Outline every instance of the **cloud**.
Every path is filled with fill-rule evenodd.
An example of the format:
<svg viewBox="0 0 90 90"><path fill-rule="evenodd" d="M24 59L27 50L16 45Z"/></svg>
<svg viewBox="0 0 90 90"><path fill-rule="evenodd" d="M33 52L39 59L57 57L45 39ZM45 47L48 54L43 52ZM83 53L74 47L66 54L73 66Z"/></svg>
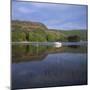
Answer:
<svg viewBox="0 0 90 90"><path fill-rule="evenodd" d="M52 19L50 20L44 21L50 25L53 25L58 24L62 22L61 20L57 20L56 18L56 20Z"/></svg>
<svg viewBox="0 0 90 90"><path fill-rule="evenodd" d="M19 7L18 10L19 12L27 14L28 13L34 13L36 11L34 10L29 9L31 8L23 7Z"/></svg>
<svg viewBox="0 0 90 90"><path fill-rule="evenodd" d="M19 11L23 13L30 13L30 10L24 7L19 7L18 10Z"/></svg>
<svg viewBox="0 0 90 90"><path fill-rule="evenodd" d="M59 25L57 24L52 25L54 26L50 25L49 24L49 28L53 28L52 27L55 29L70 30L74 29L72 30L79 29L87 29L86 25L81 25L83 24L69 22L65 22L65 23Z"/></svg>
<svg viewBox="0 0 90 90"><path fill-rule="evenodd" d="M13 19L26 20L34 21L44 23L46 25L48 26L46 27L52 28L56 28L60 29L61 28L66 29L81 28L86 28L86 16L87 18L86 6L84 5L74 5L64 4L60 4L44 3L28 2L13 2L12 9L12 17Z"/></svg>

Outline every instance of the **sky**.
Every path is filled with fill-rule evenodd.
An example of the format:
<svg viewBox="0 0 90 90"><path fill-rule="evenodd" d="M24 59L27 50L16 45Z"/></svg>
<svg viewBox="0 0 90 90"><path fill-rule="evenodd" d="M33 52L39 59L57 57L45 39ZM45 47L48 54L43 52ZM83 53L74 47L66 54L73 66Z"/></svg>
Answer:
<svg viewBox="0 0 90 90"><path fill-rule="evenodd" d="M62 4L46 3L29 2L24 2L12 1L12 20L30 21L39 22L43 23L44 24L50 29L66 30L70 30L83 29L87 29L87 6L85 5L76 5Z"/></svg>

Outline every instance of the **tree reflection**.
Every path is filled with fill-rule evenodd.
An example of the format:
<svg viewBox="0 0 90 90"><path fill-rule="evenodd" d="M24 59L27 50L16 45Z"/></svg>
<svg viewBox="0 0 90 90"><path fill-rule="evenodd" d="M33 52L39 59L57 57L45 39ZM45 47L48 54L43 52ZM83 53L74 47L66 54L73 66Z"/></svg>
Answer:
<svg viewBox="0 0 90 90"><path fill-rule="evenodd" d="M77 45L74 45L70 46L70 45L67 47L61 47L59 48L51 46L43 46L37 45L39 46L35 45L12 45L12 63L20 62L27 61L40 61L47 57L48 54L56 53L54 54L59 53L67 53L65 52L72 53L83 53L87 52L87 47L83 47L82 45L82 47Z"/></svg>

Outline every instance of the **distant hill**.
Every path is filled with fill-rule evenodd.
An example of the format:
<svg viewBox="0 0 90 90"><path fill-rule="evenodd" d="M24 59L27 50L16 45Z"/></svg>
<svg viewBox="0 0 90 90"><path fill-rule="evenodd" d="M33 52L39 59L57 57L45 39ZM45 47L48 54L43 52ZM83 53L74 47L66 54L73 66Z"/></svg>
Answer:
<svg viewBox="0 0 90 90"><path fill-rule="evenodd" d="M87 41L87 30L61 30L51 29L49 30L55 31L59 33L59 32L64 34L66 37L74 35L78 35L79 36L81 40L86 41Z"/></svg>
<svg viewBox="0 0 90 90"><path fill-rule="evenodd" d="M36 41L43 42L50 41L48 42L52 41L50 42L55 41L68 41L67 38L69 36L73 35L77 35L79 36L81 40L85 40L86 42L87 38L87 30L70 30L66 31L62 30L48 29L47 26L46 26L43 24L38 22L26 21L22 21L14 20L16 21L12 21L11 23L11 27L12 31L11 29L12 33L12 41Z"/></svg>
<svg viewBox="0 0 90 90"><path fill-rule="evenodd" d="M70 30L66 31L62 30L64 31L59 31L61 32L68 36L73 35L78 35L79 36L81 40L86 41L87 41L87 30Z"/></svg>

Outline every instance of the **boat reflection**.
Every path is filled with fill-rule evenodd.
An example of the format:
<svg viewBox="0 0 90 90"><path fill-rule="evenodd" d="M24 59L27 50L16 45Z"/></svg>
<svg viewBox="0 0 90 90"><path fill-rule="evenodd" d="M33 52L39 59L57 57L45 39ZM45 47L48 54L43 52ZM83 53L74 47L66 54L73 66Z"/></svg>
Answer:
<svg viewBox="0 0 90 90"><path fill-rule="evenodd" d="M43 46L45 45L41 46L43 45L38 46L32 45L12 45L12 63L16 63L30 61L40 61L45 59L43 58L46 58L48 54L50 54L54 53L52 54L57 53L64 53L62 52L66 53L64 52L68 53L66 52L77 53L83 53L87 52L87 51L86 47L81 46L77 45L69 46L65 47L67 46L58 47L54 45L52 46L45 46L47 45Z"/></svg>

